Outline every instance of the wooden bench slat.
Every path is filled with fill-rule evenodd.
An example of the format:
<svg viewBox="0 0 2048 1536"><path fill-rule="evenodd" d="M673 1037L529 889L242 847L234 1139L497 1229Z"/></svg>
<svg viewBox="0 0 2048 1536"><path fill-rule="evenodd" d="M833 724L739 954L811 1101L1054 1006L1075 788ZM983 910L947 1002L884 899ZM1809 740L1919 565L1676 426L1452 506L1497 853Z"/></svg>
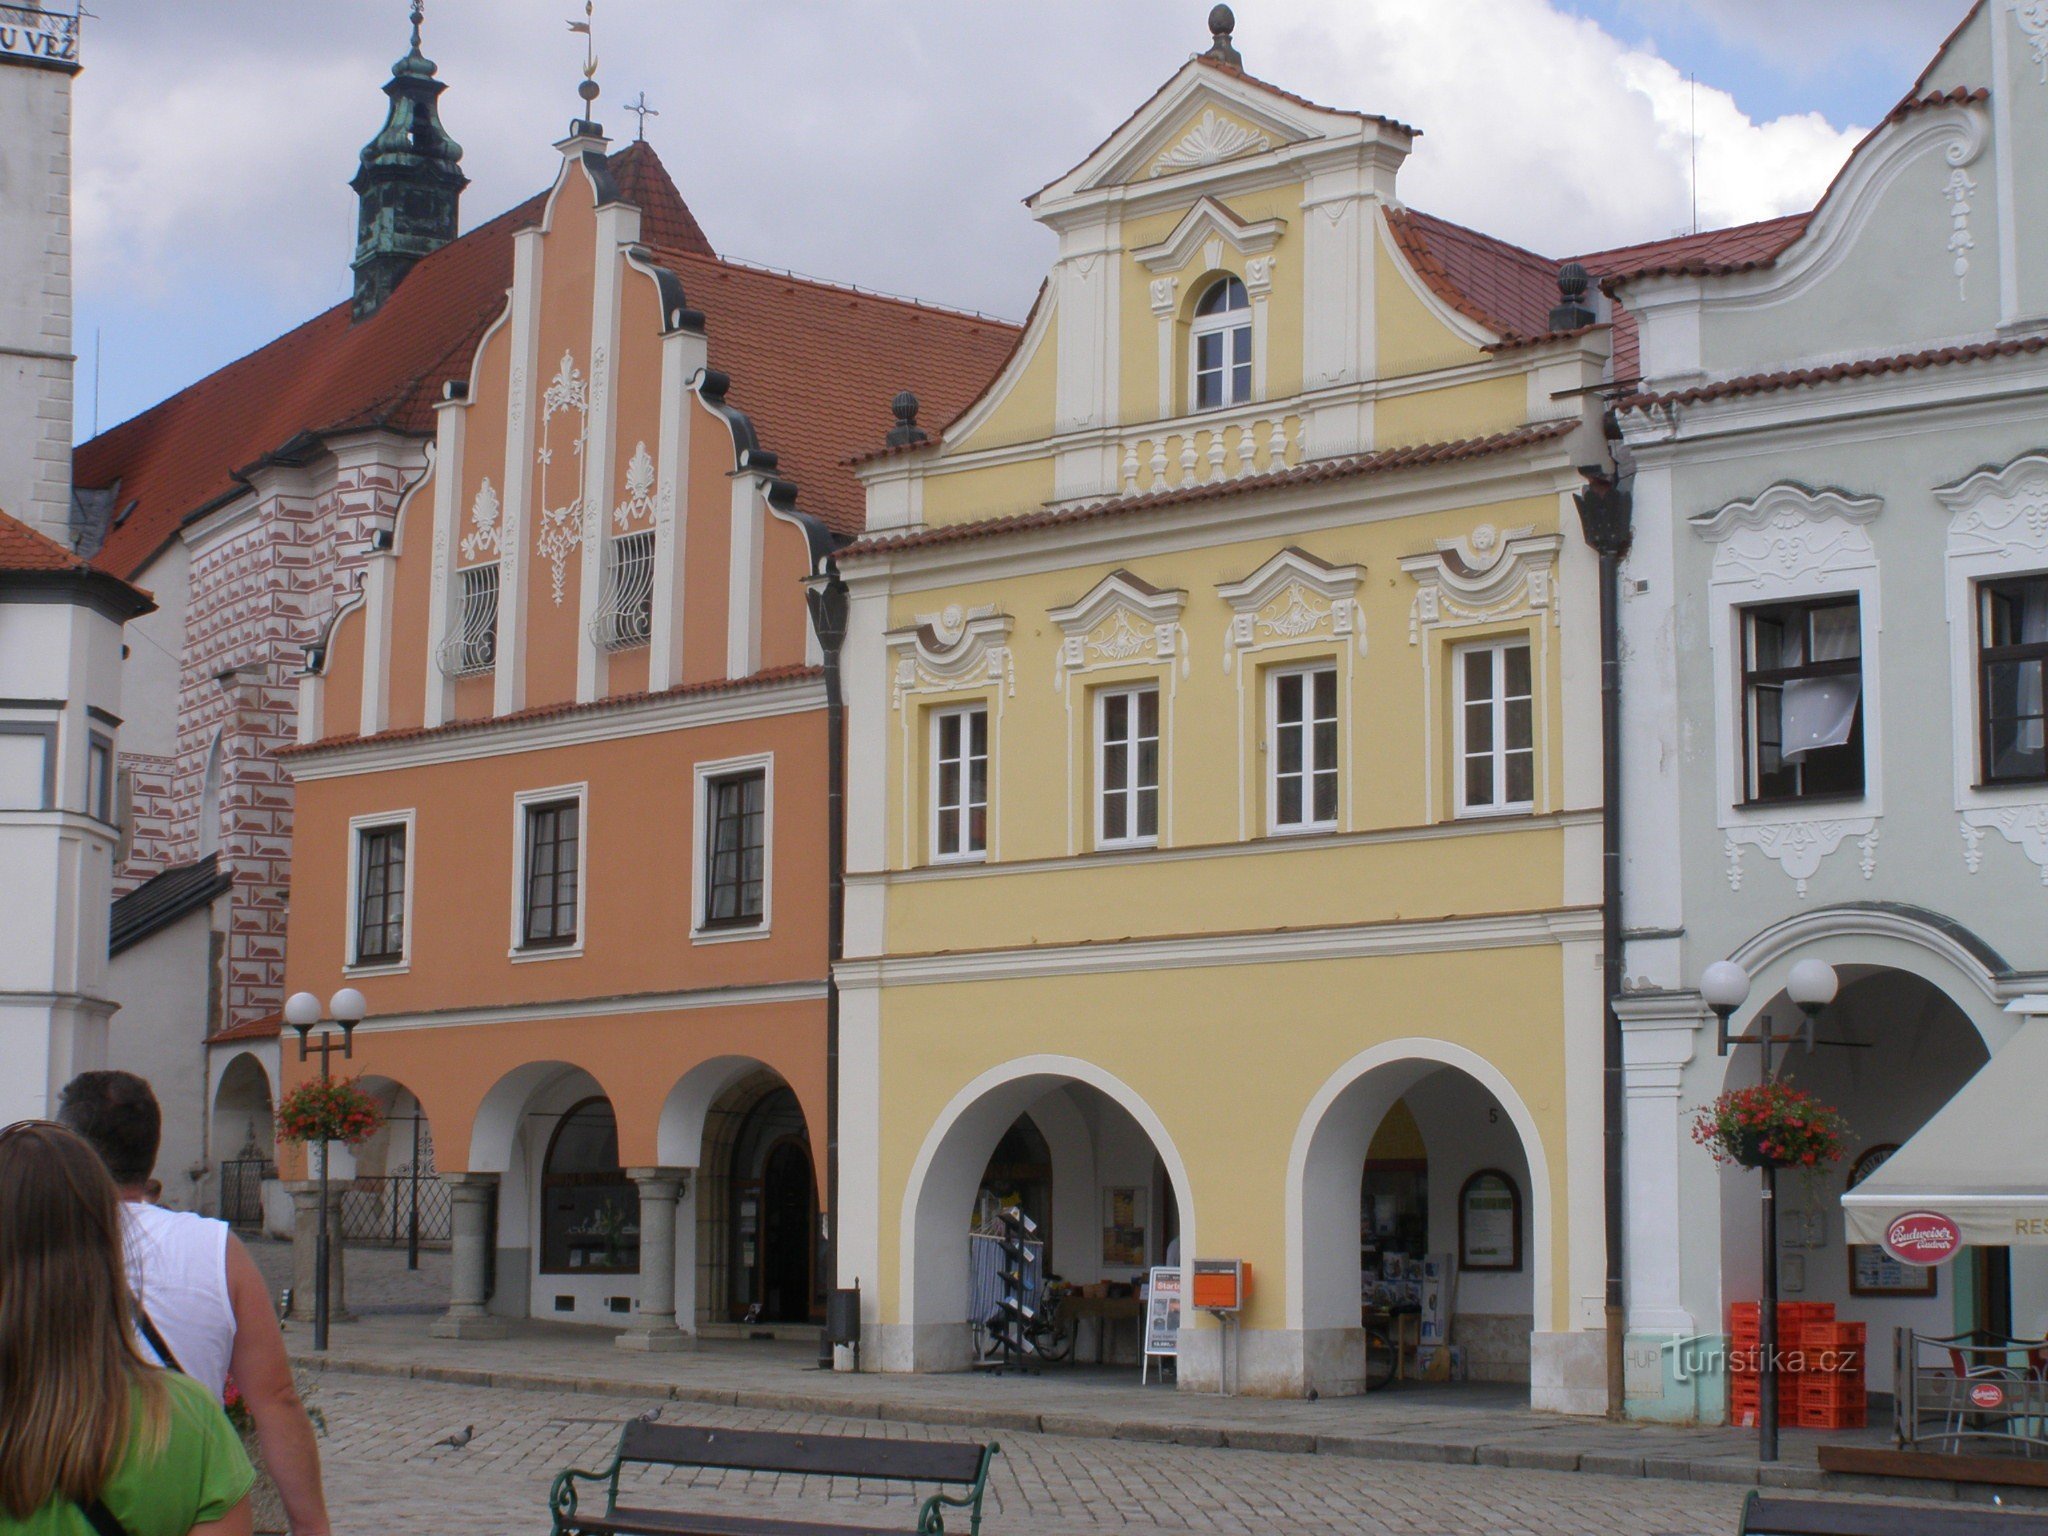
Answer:
<svg viewBox="0 0 2048 1536"><path fill-rule="evenodd" d="M1823 1503L1754 1497L1745 1505L1742 1536L2048 1536L2048 1516L1968 1507L1910 1508L1864 1504Z"/></svg>
<svg viewBox="0 0 2048 1536"><path fill-rule="evenodd" d="M980 1473L983 1447L971 1444L705 1428L633 1421L623 1432L618 1452L623 1460L795 1475L851 1477L971 1485Z"/></svg>

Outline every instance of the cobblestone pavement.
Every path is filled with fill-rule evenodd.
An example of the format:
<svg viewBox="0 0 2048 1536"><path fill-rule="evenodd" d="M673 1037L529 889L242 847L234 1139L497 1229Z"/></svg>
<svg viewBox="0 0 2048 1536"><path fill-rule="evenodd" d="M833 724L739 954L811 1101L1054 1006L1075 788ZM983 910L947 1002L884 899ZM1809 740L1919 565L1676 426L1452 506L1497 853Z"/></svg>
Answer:
<svg viewBox="0 0 2048 1536"><path fill-rule="evenodd" d="M406 1248L349 1244L344 1254L344 1287L349 1310L363 1316L403 1313L438 1313L448 1305L450 1257L445 1249L422 1248L417 1272L406 1269ZM244 1234L243 1238L272 1296L292 1283L291 1245L287 1242Z"/></svg>
<svg viewBox="0 0 2048 1536"><path fill-rule="evenodd" d="M1256 1536L1280 1529L1362 1536L1556 1536L1664 1536L1723 1536L1736 1528L1742 1489L1521 1470L1423 1466L1326 1455L1257 1454L1143 1442L974 1431L579 1394L478 1388L329 1374L314 1389L330 1429L322 1452L337 1529L346 1536L488 1536L545 1532L548 1481L563 1466L601 1467L625 1418L658 1405L669 1422L912 1438L997 1439L1003 1444L986 1505L988 1534L1220 1532ZM729 1473L652 1479L633 1502L682 1504L725 1512L819 1512L828 1500L832 1519L902 1531L914 1524L914 1491L885 1495L842 1480L758 1477ZM475 1438L461 1450L437 1448L434 1442L473 1424Z"/></svg>

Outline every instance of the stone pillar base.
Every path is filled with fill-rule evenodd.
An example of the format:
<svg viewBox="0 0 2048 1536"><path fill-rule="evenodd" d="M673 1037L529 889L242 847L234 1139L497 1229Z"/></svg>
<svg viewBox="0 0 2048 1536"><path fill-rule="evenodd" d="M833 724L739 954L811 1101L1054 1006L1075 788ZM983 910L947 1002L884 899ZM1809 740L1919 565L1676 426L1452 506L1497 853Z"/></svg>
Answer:
<svg viewBox="0 0 2048 1536"><path fill-rule="evenodd" d="M429 1332L432 1337L462 1340L481 1340L502 1339L508 1336L509 1331L503 1320L488 1314L470 1314L458 1315L452 1312L435 1319L430 1325Z"/></svg>
<svg viewBox="0 0 2048 1536"><path fill-rule="evenodd" d="M693 1351L697 1345L696 1337L674 1326L661 1328L634 1328L617 1335L614 1341L616 1348L632 1352L659 1353L675 1353Z"/></svg>
<svg viewBox="0 0 2048 1536"><path fill-rule="evenodd" d="M1606 1334L1602 1329L1576 1332L1536 1332L1531 1334L1531 1407L1539 1411L1582 1416L1604 1416L1607 1411Z"/></svg>

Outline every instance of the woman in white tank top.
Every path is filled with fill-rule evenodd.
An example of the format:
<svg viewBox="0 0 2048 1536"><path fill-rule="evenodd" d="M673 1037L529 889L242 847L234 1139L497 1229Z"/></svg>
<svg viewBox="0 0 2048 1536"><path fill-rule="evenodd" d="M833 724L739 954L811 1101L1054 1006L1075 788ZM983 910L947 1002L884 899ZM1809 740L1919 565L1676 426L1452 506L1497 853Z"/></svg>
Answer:
<svg viewBox="0 0 2048 1536"><path fill-rule="evenodd" d="M228 1290L226 1257L229 1229L225 1222L136 1201L123 1201L124 1243L132 1288L141 1307L176 1359L176 1367L206 1387L218 1401L222 1397L237 1330ZM144 1339L144 1352L153 1359L159 1353Z"/></svg>

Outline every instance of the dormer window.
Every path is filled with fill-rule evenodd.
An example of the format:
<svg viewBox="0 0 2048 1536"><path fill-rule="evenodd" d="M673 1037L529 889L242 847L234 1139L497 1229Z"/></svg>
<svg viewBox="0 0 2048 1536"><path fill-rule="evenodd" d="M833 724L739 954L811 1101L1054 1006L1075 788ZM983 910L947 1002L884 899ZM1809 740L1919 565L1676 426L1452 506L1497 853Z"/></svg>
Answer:
<svg viewBox="0 0 2048 1536"><path fill-rule="evenodd" d="M1233 276L1219 279L1198 300L1190 333L1192 373L1191 403L1194 410L1211 410L1246 403L1252 398L1253 355L1250 304L1244 282Z"/></svg>

